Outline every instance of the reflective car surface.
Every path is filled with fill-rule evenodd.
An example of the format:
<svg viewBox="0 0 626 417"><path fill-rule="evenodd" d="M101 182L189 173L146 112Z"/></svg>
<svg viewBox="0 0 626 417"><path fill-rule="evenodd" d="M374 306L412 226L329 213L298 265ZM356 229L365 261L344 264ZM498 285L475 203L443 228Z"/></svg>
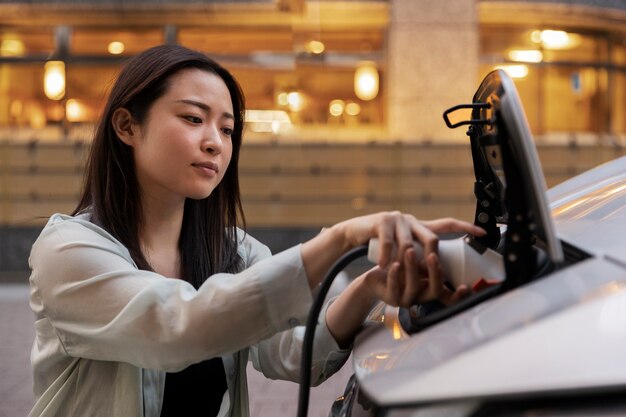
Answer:
<svg viewBox="0 0 626 417"><path fill-rule="evenodd" d="M507 278L502 282L492 282L487 275L471 297L454 306L446 307L433 302L402 309L381 305L374 309L356 341L353 356L355 375L331 412L331 416L568 416L626 416L626 200L626 157L599 166L546 191L540 164L513 84L503 71L495 71L486 77L473 98L471 119L461 124L468 124L476 175L475 193L477 197L476 222L489 231L487 238L468 243L478 252L489 248L501 253Z"/></svg>

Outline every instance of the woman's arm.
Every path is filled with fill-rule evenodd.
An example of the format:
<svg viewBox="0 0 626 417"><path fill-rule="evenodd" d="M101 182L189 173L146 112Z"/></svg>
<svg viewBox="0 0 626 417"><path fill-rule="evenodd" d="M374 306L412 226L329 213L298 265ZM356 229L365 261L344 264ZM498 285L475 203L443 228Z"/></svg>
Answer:
<svg viewBox="0 0 626 417"><path fill-rule="evenodd" d="M347 249L366 242L371 236L384 236L389 243L399 235L410 236L412 232L403 230L416 219L393 213L384 213L350 220L333 227L301 247L296 247L257 262L239 274L214 274L197 290L182 280L170 279L149 271L137 270L125 248L105 231L87 221L54 216L33 246L30 258L31 270L31 305L38 319L49 321L66 355L93 359L127 362L143 368L171 370L180 369L199 360L238 350L292 327L305 319L311 300L310 287L315 287L331 264Z"/></svg>
<svg viewBox="0 0 626 417"><path fill-rule="evenodd" d="M298 246L271 257L268 250L259 251L259 243L247 251L248 268L237 274L214 274L197 290L184 280L167 278L150 271L137 270L124 247L101 228L87 221L54 215L31 250L31 304L37 320L49 322L54 330L54 336L61 345L54 347L69 356L99 360L127 362L139 367L166 370L181 369L195 362L241 349L305 321L311 301L311 294Z"/></svg>
<svg viewBox="0 0 626 417"><path fill-rule="evenodd" d="M268 378L278 380L286 380L296 382L300 381L300 376L303 345L305 334L305 326L298 326L282 332L251 346L250 355L254 368ZM346 361L351 353L349 349L343 349L339 346L335 337L330 333L325 319L328 306L333 304L334 299L331 301L327 301L320 313L314 336L312 349L311 374L311 386L317 386L340 369Z"/></svg>

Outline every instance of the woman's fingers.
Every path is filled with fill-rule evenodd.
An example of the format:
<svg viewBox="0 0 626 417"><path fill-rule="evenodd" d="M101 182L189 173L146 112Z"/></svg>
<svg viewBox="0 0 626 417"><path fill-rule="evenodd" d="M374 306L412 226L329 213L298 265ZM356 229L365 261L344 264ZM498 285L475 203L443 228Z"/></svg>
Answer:
<svg viewBox="0 0 626 417"><path fill-rule="evenodd" d="M399 212L384 213L378 234L381 249L381 253L379 259L379 266L384 267L390 262L394 260L403 261L404 254L407 249L412 248L415 241L420 242L424 249L424 254L436 252L438 247L438 236L434 231L411 215L403 214Z"/></svg>
<svg viewBox="0 0 626 417"><path fill-rule="evenodd" d="M363 217L356 225L360 227L368 223L373 229L359 231L370 234L368 239L372 237L378 237L380 251L378 261L378 265L384 268L394 261L402 261L404 251L413 246L413 242L417 240L424 247L424 255L437 252L439 239L437 233L466 233L481 236L487 232L471 223L452 218L444 218L435 220L421 221L411 215L404 214L398 211L377 213L376 215Z"/></svg>
<svg viewBox="0 0 626 417"><path fill-rule="evenodd" d="M392 213L382 213L377 230L380 250L378 265L385 268L393 259L394 253L394 247L397 246L395 235L396 228L395 223L396 221Z"/></svg>
<svg viewBox="0 0 626 417"><path fill-rule="evenodd" d="M429 292L428 297L431 299L436 299L440 298L443 292L444 287L441 271L437 254L431 252L426 259L426 263L428 272L429 288Z"/></svg>
<svg viewBox="0 0 626 417"><path fill-rule="evenodd" d="M470 290L468 286L464 284L456 288L456 290L451 295L448 299L443 301L446 305L452 305L465 298L470 294Z"/></svg>
<svg viewBox="0 0 626 417"><path fill-rule="evenodd" d="M369 217L368 221L373 221L374 230L369 231L378 238L380 251L378 261L379 269L368 280L377 296L387 303L393 305L409 306L419 300L439 299L447 304L455 302L466 296L470 291L466 288L460 288L453 292L446 289L443 283L443 274L437 253L439 239L437 233L461 232L481 236L487 232L471 223L452 218L445 218L427 221L419 221L414 216L395 212L385 212ZM416 239L424 248L423 257L418 258L412 245Z"/></svg>
<svg viewBox="0 0 626 417"><path fill-rule="evenodd" d="M395 306L399 305L398 301L400 297L401 290L402 284L401 280L402 268L399 262L394 262L389 270L387 278L386 296L390 303Z"/></svg>
<svg viewBox="0 0 626 417"><path fill-rule="evenodd" d="M411 306L416 300L420 292L420 287L419 283L420 277L420 272L414 248L411 248L405 251L404 256L405 275L404 276L404 290L400 297L400 305L407 307Z"/></svg>
<svg viewBox="0 0 626 417"><path fill-rule="evenodd" d="M387 267L393 260L401 260L404 251L413 245L414 240L419 241L424 248L425 255L437 252L438 242L438 233L461 232L481 236L486 233L483 229L467 222L452 218L445 218L427 221L420 221L411 215L404 214L398 211L384 212L352 219L343 223L346 238L351 246L362 245L374 237L378 237L380 250L378 261L378 266Z"/></svg>
<svg viewBox="0 0 626 417"><path fill-rule="evenodd" d="M436 233L432 230L423 222L419 221L413 216L407 216L407 220L414 240L417 240L422 246L424 250L424 258L430 253L436 253L438 249L438 243L439 239Z"/></svg>
<svg viewBox="0 0 626 417"><path fill-rule="evenodd" d="M448 288L444 288L441 295L438 299L441 302L446 305L452 305L460 301L468 296L471 292L468 286L463 284L458 287L453 291L449 290Z"/></svg>
<svg viewBox="0 0 626 417"><path fill-rule="evenodd" d="M404 215L399 212L394 212L395 220L395 235L396 241L398 245L398 260L402 260L404 258L406 250L412 248L415 239L412 232L411 225L412 220L413 216Z"/></svg>
<svg viewBox="0 0 626 417"><path fill-rule="evenodd" d="M477 236L482 236L486 234L485 230L471 223L453 218L441 218L434 220L422 221L421 223L435 233L447 233L462 232L471 234Z"/></svg>
<svg viewBox="0 0 626 417"><path fill-rule="evenodd" d="M391 212L381 213L377 232L380 248L380 253L378 263L381 267L385 267L391 262L397 260L401 260L403 252L413 245L413 236L411 230L410 223L405 215L397 211Z"/></svg>
<svg viewBox="0 0 626 417"><path fill-rule="evenodd" d="M404 251L401 261L394 261L386 270L379 267L374 268L368 272L368 283L376 296L386 303L395 306L409 307L419 300L427 300L435 298L440 295L443 286L441 270L434 254L428 258L426 269L420 266L420 262L416 257L415 249L411 247Z"/></svg>
<svg viewBox="0 0 626 417"><path fill-rule="evenodd" d="M426 268L421 267L412 248L405 252L402 262L393 262L386 270L376 266L367 272L366 281L372 292L376 297L388 304L394 306L409 307L417 302L423 302L437 299L447 305L453 304L466 297L471 292L467 286L460 286L454 292L445 287L443 280L443 273L435 254L431 254L426 261Z"/></svg>
<svg viewBox="0 0 626 417"><path fill-rule="evenodd" d="M390 305L398 305L395 301L397 292L399 287L397 281L398 272L400 265L396 262L391 265L388 270L383 269L377 266L366 272L365 281L374 295L379 299Z"/></svg>

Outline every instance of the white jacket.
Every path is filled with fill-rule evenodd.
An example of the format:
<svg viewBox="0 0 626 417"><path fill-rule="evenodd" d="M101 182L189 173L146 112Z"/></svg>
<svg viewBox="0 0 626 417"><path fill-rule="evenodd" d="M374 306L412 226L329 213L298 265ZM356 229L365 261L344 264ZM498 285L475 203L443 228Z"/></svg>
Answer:
<svg viewBox="0 0 626 417"><path fill-rule="evenodd" d="M36 403L29 416L81 416L159 417L166 371L180 370L195 362L218 356L223 357L228 387L219 416L248 416L246 366L249 356L256 368L271 379L297 380L305 321L312 299L298 246L271 257L266 246L249 236L241 234L238 250L245 266L242 272L235 274L214 274L197 290L184 280L167 278L153 272L138 270L125 247L107 232L89 221L87 214L74 217L56 214L52 216L33 246L29 261L32 270L30 304L36 318L36 334L31 356ZM340 368L349 353L340 349L326 327L324 319L320 319L316 332L312 383L317 384Z"/></svg>

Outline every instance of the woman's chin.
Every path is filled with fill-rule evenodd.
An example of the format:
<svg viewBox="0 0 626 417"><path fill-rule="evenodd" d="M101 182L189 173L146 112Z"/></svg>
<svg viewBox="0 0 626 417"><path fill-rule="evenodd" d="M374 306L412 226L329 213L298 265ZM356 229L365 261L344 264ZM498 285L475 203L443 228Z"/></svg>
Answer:
<svg viewBox="0 0 626 417"><path fill-rule="evenodd" d="M213 190L209 190L211 191L204 191L192 192L187 194L187 198L194 200L202 200L207 198L211 195Z"/></svg>

